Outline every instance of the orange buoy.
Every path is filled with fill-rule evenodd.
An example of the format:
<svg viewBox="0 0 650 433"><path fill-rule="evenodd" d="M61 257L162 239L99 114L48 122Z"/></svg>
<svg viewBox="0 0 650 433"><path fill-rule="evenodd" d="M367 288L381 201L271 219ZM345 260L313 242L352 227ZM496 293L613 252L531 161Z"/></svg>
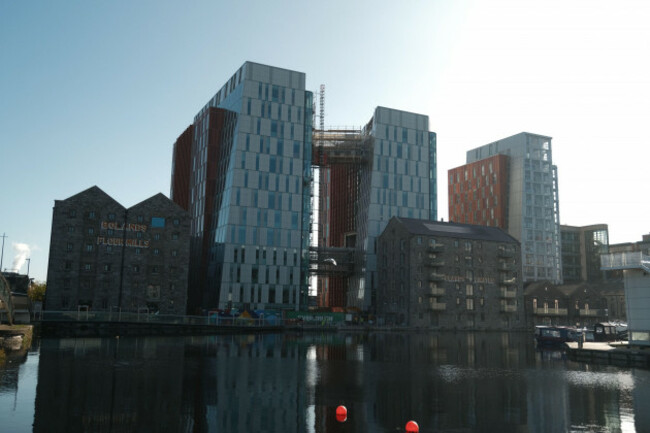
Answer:
<svg viewBox="0 0 650 433"><path fill-rule="evenodd" d="M337 421L341 422L345 422L347 419L347 409L345 406L341 405L336 408L336 417Z"/></svg>
<svg viewBox="0 0 650 433"><path fill-rule="evenodd" d="M418 433L419 431L419 426L417 423L417 422L411 420L406 423L406 432L409 433Z"/></svg>

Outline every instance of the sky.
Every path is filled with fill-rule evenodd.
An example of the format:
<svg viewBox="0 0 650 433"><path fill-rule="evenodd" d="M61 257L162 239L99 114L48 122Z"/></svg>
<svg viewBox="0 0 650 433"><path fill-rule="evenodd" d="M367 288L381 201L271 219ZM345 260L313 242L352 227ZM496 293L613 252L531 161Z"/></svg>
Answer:
<svg viewBox="0 0 650 433"><path fill-rule="evenodd" d="M447 220L447 171L464 164L467 150L525 131L552 137L553 162L558 168L561 225L609 224L610 243L637 242L649 231L650 201L646 195L647 129L650 110L650 1L411 0L407 1L242 1L198 0L186 2L155 0L97 2L0 1L0 236L5 235L1 269L15 270L46 281L53 204L96 185L127 208L160 192L169 195L173 143L209 99L246 60L305 72L307 89L316 93L325 84L325 126L361 126L368 121L378 105L429 115L430 130L437 132L438 217Z"/></svg>

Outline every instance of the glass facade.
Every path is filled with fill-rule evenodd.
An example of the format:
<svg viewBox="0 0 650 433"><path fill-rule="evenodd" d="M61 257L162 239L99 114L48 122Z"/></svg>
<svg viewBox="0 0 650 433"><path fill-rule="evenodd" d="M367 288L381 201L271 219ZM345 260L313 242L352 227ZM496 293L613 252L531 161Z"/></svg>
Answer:
<svg viewBox="0 0 650 433"><path fill-rule="evenodd" d="M374 115L364 131L371 144L372 154L370 163L362 169L360 177L360 195L359 206L356 214L358 235L357 273L353 279L348 295L347 305L366 309L375 304L375 295L377 284L377 269L376 240L393 216L420 219L433 220L437 219L436 154L436 134L429 131L428 116L381 107L377 107Z"/></svg>
<svg viewBox="0 0 650 433"><path fill-rule="evenodd" d="M204 270L206 277L204 282L195 281L202 286L199 304L204 308L238 308L243 309L284 308L299 309L307 289L306 265L309 234L310 195L308 178L311 159L311 94L305 91L305 73L246 62L195 117L190 186L190 213L192 217L193 257L207 261Z"/></svg>
<svg viewBox="0 0 650 433"><path fill-rule="evenodd" d="M595 282L604 280L601 268L600 259L601 255L609 253L608 229L607 225L602 224L583 227L565 226L561 226L561 238L563 273L565 283L581 281Z"/></svg>
<svg viewBox="0 0 650 433"><path fill-rule="evenodd" d="M234 74L195 117L191 130L192 137L187 208L191 216L192 240L189 306L196 309L299 309L306 308L309 282L309 265L310 229L314 219L313 194L313 94L305 90L305 74L293 71L247 62ZM377 281L375 240L392 216L435 220L437 215L436 172L436 134L429 131L428 116L378 107L366 127L356 132L356 138L363 149L370 149L351 180L358 192L358 199L351 203L353 224L341 234L355 251L355 275L347 281L350 288L344 296L346 304L368 310L373 304ZM182 186L181 171L175 159L173 180Z"/></svg>

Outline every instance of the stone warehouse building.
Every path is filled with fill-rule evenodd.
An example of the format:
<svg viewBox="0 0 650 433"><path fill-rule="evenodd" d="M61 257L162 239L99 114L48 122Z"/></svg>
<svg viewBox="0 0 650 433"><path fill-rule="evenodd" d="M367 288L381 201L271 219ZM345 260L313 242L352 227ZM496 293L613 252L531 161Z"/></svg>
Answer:
<svg viewBox="0 0 650 433"><path fill-rule="evenodd" d="M500 228L393 217L379 238L377 251L379 275L379 286L377 296L377 306L378 318L388 324L397 324L448 329L504 330L523 329L525 325L519 242Z"/></svg>
<svg viewBox="0 0 650 433"><path fill-rule="evenodd" d="M53 213L47 283L46 310L76 310L81 306L86 306L93 311L108 311L117 307L124 311L147 311L165 314L186 314L189 255L189 220L187 212L160 193L128 209L124 207L95 185L65 200L56 200Z"/></svg>
<svg viewBox="0 0 650 433"><path fill-rule="evenodd" d="M541 281L528 284L525 289L525 305L530 328L535 325L575 325L591 327L597 322L618 321L627 321L624 286L622 279L604 282L583 282L572 284L556 285L549 281Z"/></svg>

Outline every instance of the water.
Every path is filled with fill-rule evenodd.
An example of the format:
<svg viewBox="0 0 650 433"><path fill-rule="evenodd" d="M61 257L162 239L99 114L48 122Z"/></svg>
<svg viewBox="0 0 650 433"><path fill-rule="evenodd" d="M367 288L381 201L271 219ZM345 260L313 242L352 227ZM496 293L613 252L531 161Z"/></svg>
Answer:
<svg viewBox="0 0 650 433"><path fill-rule="evenodd" d="M253 432L401 432L408 420L416 420L423 432L650 432L650 371L570 362L561 352L536 352L531 335L492 333L450 333L304 334L235 335L199 337L156 337L76 339L36 339L25 360L11 363L0 370L0 432ZM336 422L335 410L338 405L346 405L349 417L345 423Z"/></svg>

